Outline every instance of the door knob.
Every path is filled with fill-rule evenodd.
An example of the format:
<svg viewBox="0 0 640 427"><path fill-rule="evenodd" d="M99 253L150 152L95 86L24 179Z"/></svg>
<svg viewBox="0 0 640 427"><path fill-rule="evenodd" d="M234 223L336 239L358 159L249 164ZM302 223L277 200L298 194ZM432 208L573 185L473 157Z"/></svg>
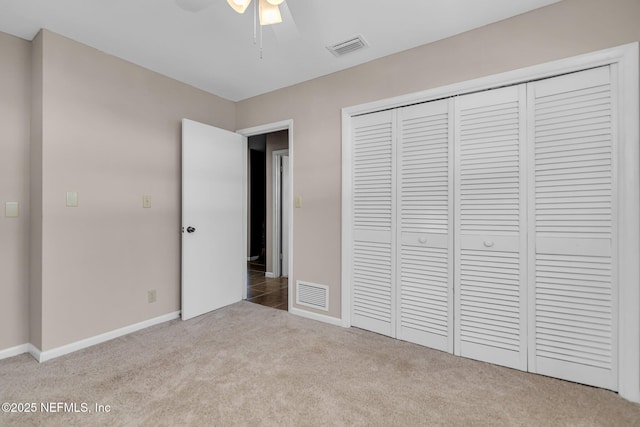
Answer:
<svg viewBox="0 0 640 427"><path fill-rule="evenodd" d="M196 231L196 229L194 227L190 226L187 227L187 232L190 233L192 233Z"/></svg>

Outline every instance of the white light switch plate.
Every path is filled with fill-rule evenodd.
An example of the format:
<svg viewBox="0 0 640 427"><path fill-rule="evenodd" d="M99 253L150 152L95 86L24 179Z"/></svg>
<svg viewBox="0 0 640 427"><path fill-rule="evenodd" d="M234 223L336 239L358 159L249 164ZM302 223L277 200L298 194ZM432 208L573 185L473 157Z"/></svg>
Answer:
<svg viewBox="0 0 640 427"><path fill-rule="evenodd" d="M302 206L302 197L300 196L295 196L295 200L294 198L295 204L295 208L301 208Z"/></svg>
<svg viewBox="0 0 640 427"><path fill-rule="evenodd" d="M144 195L143 198L143 208L151 208L151 196L149 195Z"/></svg>
<svg viewBox="0 0 640 427"><path fill-rule="evenodd" d="M19 206L18 202L6 202L5 207L5 217L18 217L19 215Z"/></svg>
<svg viewBox="0 0 640 427"><path fill-rule="evenodd" d="M77 207L78 205L78 193L76 192L67 192L66 195L66 206L69 207Z"/></svg>

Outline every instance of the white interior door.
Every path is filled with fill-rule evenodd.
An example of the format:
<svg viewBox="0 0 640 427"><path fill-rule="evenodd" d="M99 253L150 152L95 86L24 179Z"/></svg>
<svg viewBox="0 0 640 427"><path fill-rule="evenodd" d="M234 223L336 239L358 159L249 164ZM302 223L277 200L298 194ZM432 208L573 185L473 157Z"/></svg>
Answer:
<svg viewBox="0 0 640 427"><path fill-rule="evenodd" d="M526 134L524 108L526 99L524 84L462 96L456 98L456 126L455 157L456 167L455 272L456 299L455 314L455 354L523 370L527 370L526 300L527 294L526 271L526 196L525 176L526 163L524 138Z"/></svg>
<svg viewBox="0 0 640 427"><path fill-rule="evenodd" d="M395 154L396 112L390 110L356 117L352 120L353 156L353 177L352 224L353 234L351 243L352 263L351 281L352 285L351 306L352 312L351 319L352 325L386 335L395 337L395 240Z"/></svg>
<svg viewBox="0 0 640 427"><path fill-rule="evenodd" d="M453 144L453 99L444 99L403 108L398 111L398 210L398 244L399 258L396 264L398 272L398 338L424 345L444 351L453 352Z"/></svg>
<svg viewBox="0 0 640 427"><path fill-rule="evenodd" d="M281 236L282 258L281 262L282 264L281 275L285 277L289 277L289 267L288 263L289 255L289 209L291 205L289 182L289 158L287 154L282 157L282 182L281 180L282 188L281 211L282 215Z"/></svg>
<svg viewBox="0 0 640 427"><path fill-rule="evenodd" d="M182 309L182 318L186 320L241 300L246 271L243 234L243 187L244 183L243 154L244 139L241 135L190 120L184 119L182 123Z"/></svg>
<svg viewBox="0 0 640 427"><path fill-rule="evenodd" d="M536 82L529 84L530 162L530 256L530 300L529 371L617 390L617 299L616 255L617 239L616 210L617 206L616 157L617 143L615 123L616 105L614 85L608 66Z"/></svg>

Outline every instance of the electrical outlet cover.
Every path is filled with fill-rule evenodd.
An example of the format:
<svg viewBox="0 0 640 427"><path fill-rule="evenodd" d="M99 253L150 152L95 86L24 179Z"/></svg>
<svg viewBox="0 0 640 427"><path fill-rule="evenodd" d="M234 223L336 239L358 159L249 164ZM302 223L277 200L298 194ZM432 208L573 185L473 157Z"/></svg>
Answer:
<svg viewBox="0 0 640 427"><path fill-rule="evenodd" d="M19 206L18 202L6 202L5 207L5 217L18 217L19 213Z"/></svg>
<svg viewBox="0 0 640 427"><path fill-rule="evenodd" d="M71 191L73 192L67 192L66 195L66 206L69 207L78 207L78 194L79 193Z"/></svg>

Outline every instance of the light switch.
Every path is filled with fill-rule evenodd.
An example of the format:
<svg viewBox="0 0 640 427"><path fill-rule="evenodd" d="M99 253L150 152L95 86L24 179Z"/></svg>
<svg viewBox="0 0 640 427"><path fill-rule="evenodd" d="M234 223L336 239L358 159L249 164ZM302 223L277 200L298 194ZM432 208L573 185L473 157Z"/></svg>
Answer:
<svg viewBox="0 0 640 427"><path fill-rule="evenodd" d="M151 196L149 195L144 195L143 198L143 208L151 208Z"/></svg>
<svg viewBox="0 0 640 427"><path fill-rule="evenodd" d="M301 208L302 206L302 197L300 196L295 196L295 208Z"/></svg>
<svg viewBox="0 0 640 427"><path fill-rule="evenodd" d="M78 207L78 193L76 192L67 192L66 195L66 206L69 207Z"/></svg>
<svg viewBox="0 0 640 427"><path fill-rule="evenodd" d="M19 213L19 206L18 202L6 202L5 207L5 217L18 217Z"/></svg>

